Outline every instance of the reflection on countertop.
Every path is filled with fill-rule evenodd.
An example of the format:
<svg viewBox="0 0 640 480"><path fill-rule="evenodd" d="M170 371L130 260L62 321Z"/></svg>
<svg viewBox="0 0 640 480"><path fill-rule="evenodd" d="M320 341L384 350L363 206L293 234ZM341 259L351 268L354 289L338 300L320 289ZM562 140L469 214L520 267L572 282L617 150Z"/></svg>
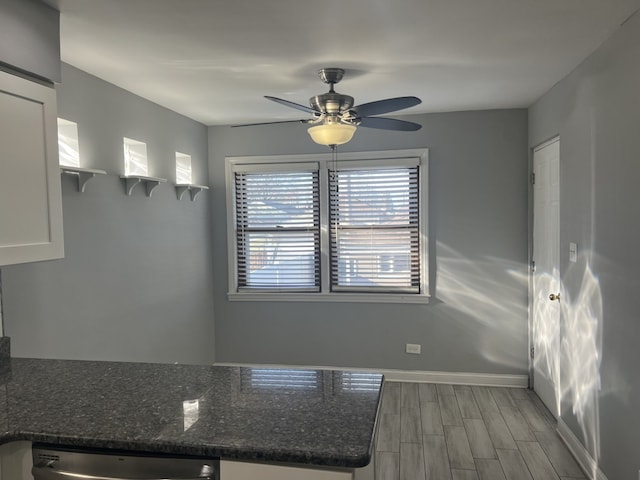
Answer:
<svg viewBox="0 0 640 480"><path fill-rule="evenodd" d="M11 371L0 380L0 434L3 441L28 440L70 446L122 449L137 451L346 467L363 467L370 459L383 376L377 373L289 368L261 368L28 359L10 359Z"/></svg>

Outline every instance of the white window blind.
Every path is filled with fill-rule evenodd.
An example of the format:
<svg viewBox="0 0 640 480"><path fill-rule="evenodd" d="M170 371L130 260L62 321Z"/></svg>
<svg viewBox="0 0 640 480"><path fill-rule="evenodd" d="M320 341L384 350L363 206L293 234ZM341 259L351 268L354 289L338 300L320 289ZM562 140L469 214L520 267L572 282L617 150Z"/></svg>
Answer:
<svg viewBox="0 0 640 480"><path fill-rule="evenodd" d="M319 291L320 285L320 243L319 176L317 168L311 169L307 166L302 168L291 165L288 169L276 168L265 168L263 172L256 168L245 169L239 168L234 172L235 184L237 274L238 290L297 292Z"/></svg>
<svg viewBox="0 0 640 480"><path fill-rule="evenodd" d="M364 165L360 168L329 170L330 209L331 281L331 291L401 292L420 293L421 277L420 258L419 167L368 167Z"/></svg>

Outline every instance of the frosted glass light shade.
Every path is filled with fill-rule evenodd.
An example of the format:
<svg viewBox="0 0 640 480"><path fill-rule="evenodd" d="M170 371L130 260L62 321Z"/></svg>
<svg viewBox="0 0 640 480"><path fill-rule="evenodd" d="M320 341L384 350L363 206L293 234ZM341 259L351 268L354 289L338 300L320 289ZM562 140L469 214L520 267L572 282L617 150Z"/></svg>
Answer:
<svg viewBox="0 0 640 480"><path fill-rule="evenodd" d="M323 145L340 145L349 142L352 138L356 130L356 126L338 123L328 123L308 128L308 132L314 142Z"/></svg>

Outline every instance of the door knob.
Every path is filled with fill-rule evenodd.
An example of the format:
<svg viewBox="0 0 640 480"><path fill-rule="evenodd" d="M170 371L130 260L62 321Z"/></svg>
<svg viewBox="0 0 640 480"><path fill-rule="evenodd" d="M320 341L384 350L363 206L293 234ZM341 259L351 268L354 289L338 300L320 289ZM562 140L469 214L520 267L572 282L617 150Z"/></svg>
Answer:
<svg viewBox="0 0 640 480"><path fill-rule="evenodd" d="M560 293L554 294L555 293L551 293L549 296L549 300L554 301L559 301L560 299Z"/></svg>

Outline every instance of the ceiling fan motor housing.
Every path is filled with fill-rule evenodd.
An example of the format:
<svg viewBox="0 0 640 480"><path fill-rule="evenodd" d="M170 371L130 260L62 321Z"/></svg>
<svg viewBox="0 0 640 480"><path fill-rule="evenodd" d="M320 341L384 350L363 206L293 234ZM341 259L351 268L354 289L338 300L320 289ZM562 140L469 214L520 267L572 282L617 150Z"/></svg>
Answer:
<svg viewBox="0 0 640 480"><path fill-rule="evenodd" d="M330 93L332 92L314 96L309 99L309 101L311 108L324 114L339 114L348 110L351 109L354 103L354 98L350 96L337 93Z"/></svg>

